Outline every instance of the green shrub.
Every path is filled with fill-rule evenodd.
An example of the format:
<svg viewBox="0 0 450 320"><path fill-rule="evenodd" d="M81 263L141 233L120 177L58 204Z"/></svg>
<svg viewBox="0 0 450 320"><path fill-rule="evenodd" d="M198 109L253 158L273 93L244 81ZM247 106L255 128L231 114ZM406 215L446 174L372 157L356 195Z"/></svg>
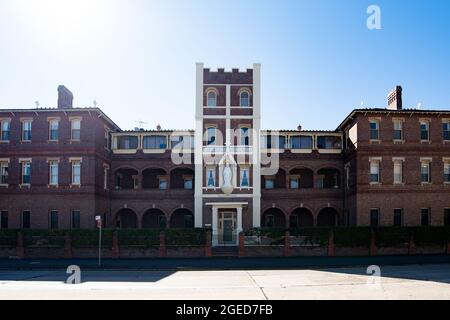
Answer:
<svg viewBox="0 0 450 320"><path fill-rule="evenodd" d="M22 231L24 242L24 247L35 246L47 246L64 247L65 240L65 236L67 232L66 230L49 230L41 229L43 230L35 229L26 229Z"/></svg>
<svg viewBox="0 0 450 320"><path fill-rule="evenodd" d="M4 246L15 247L17 243L17 231L19 230L11 229L0 229L0 246Z"/></svg>
<svg viewBox="0 0 450 320"><path fill-rule="evenodd" d="M438 226L429 226L425 227L415 227L414 239L415 243L419 245L442 245L447 243L448 239L447 228Z"/></svg>
<svg viewBox="0 0 450 320"><path fill-rule="evenodd" d="M328 244L330 228L328 227L301 227L297 228L290 228L290 235L292 236L301 237L305 237L304 244L313 244L326 245Z"/></svg>
<svg viewBox="0 0 450 320"><path fill-rule="evenodd" d="M139 245L147 247L154 246L159 246L160 241L159 237L160 237L160 229L123 229L118 231L118 235L119 245Z"/></svg>
<svg viewBox="0 0 450 320"><path fill-rule="evenodd" d="M206 229L198 228L193 229L183 228L177 229L168 229L164 231L166 235L166 245L206 245Z"/></svg>
<svg viewBox="0 0 450 320"><path fill-rule="evenodd" d="M339 246L345 246L352 247L363 246L367 247L370 246L371 240L371 227L335 227L334 230L334 243Z"/></svg>
<svg viewBox="0 0 450 320"><path fill-rule="evenodd" d="M71 239L72 246L76 248L81 248L98 247L99 237L99 229L74 229L70 231ZM112 234L113 230L109 229L102 229L102 246L107 247L112 247Z"/></svg>
<svg viewBox="0 0 450 320"><path fill-rule="evenodd" d="M404 227L380 227L375 229L376 235L376 245L380 247L394 246L409 243L411 235L414 231L414 228Z"/></svg>

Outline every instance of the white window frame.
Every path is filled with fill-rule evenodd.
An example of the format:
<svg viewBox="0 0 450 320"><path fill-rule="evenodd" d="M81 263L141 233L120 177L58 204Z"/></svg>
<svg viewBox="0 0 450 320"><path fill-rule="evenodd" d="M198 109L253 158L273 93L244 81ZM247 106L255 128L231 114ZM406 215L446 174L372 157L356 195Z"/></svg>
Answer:
<svg viewBox="0 0 450 320"><path fill-rule="evenodd" d="M450 180L448 181L445 180L445 175L450 175L450 158L443 158L443 167L444 165L443 172L443 176L444 184L450 184Z"/></svg>
<svg viewBox="0 0 450 320"><path fill-rule="evenodd" d="M208 89L206 93L206 106L209 107L217 107L217 97L218 95L216 91L211 89ZM213 93L214 97L210 99L209 96L211 93L212 95ZM212 103L210 105L210 101L214 103Z"/></svg>
<svg viewBox="0 0 450 320"><path fill-rule="evenodd" d="M31 119L23 119L22 121L21 119L22 131L22 137L21 141L26 142L30 142L32 139L32 124L33 120ZM25 139L25 131L29 131L30 133L30 139ZM25 130L25 124L29 124L29 130Z"/></svg>
<svg viewBox="0 0 450 320"><path fill-rule="evenodd" d="M251 95L249 91L250 90L244 89L239 93L239 106L245 108L250 107L250 97ZM247 101L247 105L243 105L242 101L246 99ZM247 98L243 98L242 96L243 94L247 94Z"/></svg>
<svg viewBox="0 0 450 320"><path fill-rule="evenodd" d="M395 131L400 131L400 138L397 138L393 137L393 140L396 141L404 141L404 120L402 119L393 119L393 129L395 134Z"/></svg>
<svg viewBox="0 0 450 320"><path fill-rule="evenodd" d="M59 161L57 160L52 159L48 161L49 167L49 185L54 186L58 186L59 182ZM56 166L56 182L54 181L52 181L52 177L54 177L54 173L55 172L51 171L55 169Z"/></svg>
<svg viewBox="0 0 450 320"><path fill-rule="evenodd" d="M70 118L70 130L71 141L80 141L81 139L81 124L82 118L78 117L72 117L74 118ZM78 130L80 135L79 138L74 138L74 130ZM74 128L74 124L77 123L79 124L79 128L78 129Z"/></svg>
<svg viewBox="0 0 450 320"><path fill-rule="evenodd" d="M392 159L393 163L393 183L396 184L404 184L404 158L394 158ZM398 173L396 173L396 168L400 167L400 180L396 179L397 176L398 178Z"/></svg>
<svg viewBox="0 0 450 320"><path fill-rule="evenodd" d="M431 184L431 165L432 159L430 158L420 158L420 180L422 185L425 184ZM427 170L428 181L422 181L422 173L423 175L422 169L423 169L426 164Z"/></svg>
<svg viewBox="0 0 450 320"><path fill-rule="evenodd" d="M206 129L206 142L207 146L213 146L217 145L217 127L211 126L207 126ZM215 138L213 143L209 143L210 139L210 137L209 130L212 129L214 130L214 138Z"/></svg>
<svg viewBox="0 0 450 320"><path fill-rule="evenodd" d="M10 141L11 137L11 120L9 119L0 119L0 142L6 143ZM4 132L8 132L9 134L9 138L4 140L3 137ZM8 130L4 130L4 125L7 124L8 124Z"/></svg>
<svg viewBox="0 0 450 320"><path fill-rule="evenodd" d="M51 141L58 141L59 139L59 127L60 129L59 122L60 122L59 119L55 119L53 118L48 120L49 126L49 131L48 140ZM52 124L53 124L56 123L57 127L56 131L57 131L58 138L56 139L52 139L51 132L52 134Z"/></svg>
<svg viewBox="0 0 450 320"><path fill-rule="evenodd" d="M109 171L110 169L108 165L104 165L104 169L103 174L104 174L103 181L103 186L104 190L108 190L108 183Z"/></svg>
<svg viewBox="0 0 450 320"><path fill-rule="evenodd" d="M19 161L21 165L21 185L24 186L30 186L31 184L31 159L19 159ZM24 181L24 174L26 165L28 165L28 166L30 181L26 183Z"/></svg>
<svg viewBox="0 0 450 320"><path fill-rule="evenodd" d="M379 141L380 139L380 122L382 122L378 119L370 119L369 122L369 141ZM377 138L375 139L371 137L371 132L376 130L377 134ZM376 129L371 129L371 124L374 123L376 124Z"/></svg>
<svg viewBox="0 0 450 320"><path fill-rule="evenodd" d="M381 160L383 159L376 157L378 158L369 158L369 183L372 185L376 185L381 184ZM377 176L377 181L372 181L372 175L373 175L376 174ZM376 173L373 172L372 168L377 168Z"/></svg>
<svg viewBox="0 0 450 320"><path fill-rule="evenodd" d="M71 185L76 186L81 186L81 171L82 159L80 158L71 158L69 160L71 164ZM75 169L78 165L79 170L79 174L78 175L79 181L75 181L75 177L76 177L75 173Z"/></svg>
<svg viewBox="0 0 450 320"><path fill-rule="evenodd" d="M6 186L6 188L9 184L8 177L9 179L9 159L0 159L0 186ZM4 176L6 176L6 183L2 183L1 178L3 175L3 172L7 172L6 173Z"/></svg>
<svg viewBox="0 0 450 320"><path fill-rule="evenodd" d="M431 121L422 119L419 123L420 135L420 140L423 142L429 142L430 140L430 122ZM422 135L421 137L422 132L422 128L421 128L423 124L426 125L427 129L427 139L422 139Z"/></svg>

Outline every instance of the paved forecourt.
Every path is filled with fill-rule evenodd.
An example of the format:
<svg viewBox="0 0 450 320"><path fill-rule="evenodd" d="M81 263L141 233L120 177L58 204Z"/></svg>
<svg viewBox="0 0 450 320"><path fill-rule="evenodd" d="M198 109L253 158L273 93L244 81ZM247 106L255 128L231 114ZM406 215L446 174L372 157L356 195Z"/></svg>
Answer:
<svg viewBox="0 0 450 320"><path fill-rule="evenodd" d="M115 271L111 270L81 271L81 284L64 284L68 276L64 271L34 270L6 270L0 271L0 300L9 299L175 299L179 300L192 299L351 299L450 299L450 264L433 265L381 266L381 279L368 275L366 267L289 270L165 271Z"/></svg>

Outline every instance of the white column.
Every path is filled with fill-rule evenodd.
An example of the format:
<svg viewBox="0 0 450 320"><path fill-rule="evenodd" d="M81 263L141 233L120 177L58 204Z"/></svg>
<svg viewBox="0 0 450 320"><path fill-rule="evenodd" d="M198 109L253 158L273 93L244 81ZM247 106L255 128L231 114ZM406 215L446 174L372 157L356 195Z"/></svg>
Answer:
<svg viewBox="0 0 450 320"><path fill-rule="evenodd" d="M242 206L239 206L237 209L237 235L241 232L243 231L242 222Z"/></svg>
<svg viewBox="0 0 450 320"><path fill-rule="evenodd" d="M217 246L218 244L218 208L214 206L212 208L212 244L213 246Z"/></svg>
<svg viewBox="0 0 450 320"><path fill-rule="evenodd" d="M195 190L194 195L195 227L199 228L203 227L203 188L202 190L203 182L203 63L196 63L196 93L195 134L194 164L195 166Z"/></svg>
<svg viewBox="0 0 450 320"><path fill-rule="evenodd" d="M253 227L258 228L261 226L261 214L260 210L261 204L261 186L260 147L260 127L261 115L260 113L261 107L260 103L261 99L260 76L260 71L261 65L256 62L253 66L253 124L254 132L252 142L253 140L253 188L252 211L252 215Z"/></svg>
<svg viewBox="0 0 450 320"><path fill-rule="evenodd" d="M230 146L232 145L231 140L232 136L231 135L231 118L230 120L231 112L230 108L231 102L231 87L230 85L226 85L226 129L225 127L226 132L222 134L225 134L225 144L226 146Z"/></svg>

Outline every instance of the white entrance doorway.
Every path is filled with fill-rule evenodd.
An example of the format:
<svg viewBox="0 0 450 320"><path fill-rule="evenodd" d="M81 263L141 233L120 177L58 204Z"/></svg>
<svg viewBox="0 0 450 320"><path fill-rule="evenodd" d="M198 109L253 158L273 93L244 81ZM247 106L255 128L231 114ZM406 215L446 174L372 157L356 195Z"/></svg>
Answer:
<svg viewBox="0 0 450 320"><path fill-rule="evenodd" d="M243 217L242 218L243 206L247 206L247 202L210 202L205 204L212 207L212 246L235 246L239 244L239 233L243 231L242 223Z"/></svg>
<svg viewBox="0 0 450 320"><path fill-rule="evenodd" d="M219 211L218 224L218 245L235 245L237 242L237 215L235 211Z"/></svg>

